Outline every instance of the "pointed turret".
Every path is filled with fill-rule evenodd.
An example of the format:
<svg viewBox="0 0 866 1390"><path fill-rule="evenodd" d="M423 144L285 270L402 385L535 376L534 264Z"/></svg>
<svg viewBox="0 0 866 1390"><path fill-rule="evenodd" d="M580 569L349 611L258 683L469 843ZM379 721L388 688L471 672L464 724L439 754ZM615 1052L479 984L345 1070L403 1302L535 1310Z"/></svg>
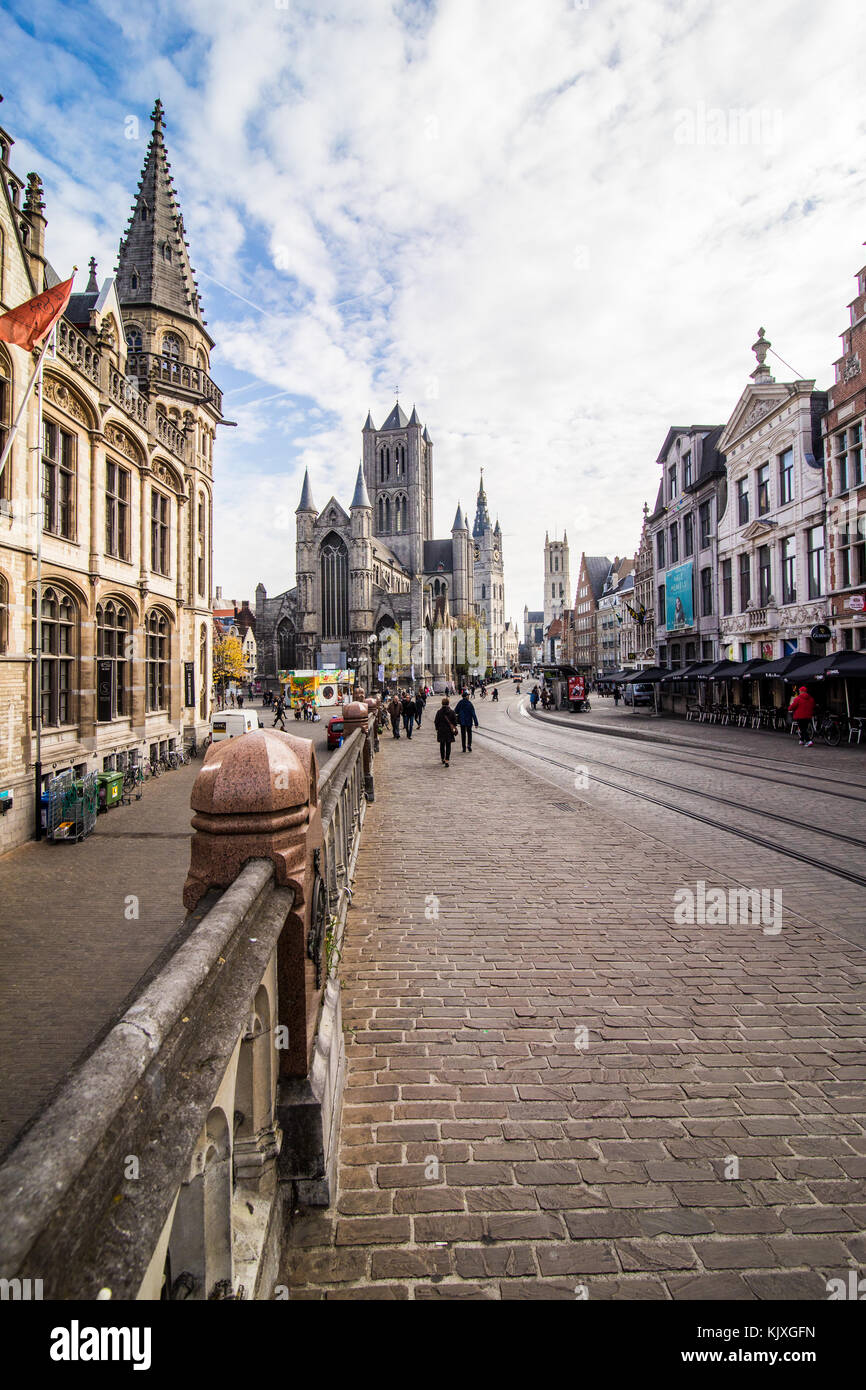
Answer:
<svg viewBox="0 0 866 1390"><path fill-rule="evenodd" d="M458 502L458 505L452 529L452 535L458 531L464 531L468 530L462 511L462 506Z"/></svg>
<svg viewBox="0 0 866 1390"><path fill-rule="evenodd" d="M369 409L368 414L363 429L365 431L375 431L375 426Z"/></svg>
<svg viewBox="0 0 866 1390"><path fill-rule="evenodd" d="M415 405L413 402L413 407L411 415L408 421L408 426L421 426L421 422L418 417Z"/></svg>
<svg viewBox="0 0 866 1390"><path fill-rule="evenodd" d="M422 436L423 440L428 444L432 444L432 440L425 424Z"/></svg>
<svg viewBox="0 0 866 1390"><path fill-rule="evenodd" d="M122 306L152 306L194 321L202 329L204 325L198 289L190 263L183 222L172 181L164 141L162 104L158 98L152 113L153 129L135 202L125 237L121 240L117 270L117 291Z"/></svg>
<svg viewBox="0 0 866 1390"><path fill-rule="evenodd" d="M300 502L296 512L311 512L317 515L317 510L313 500L308 470L306 468L305 473Z"/></svg>
<svg viewBox="0 0 866 1390"><path fill-rule="evenodd" d="M362 508L372 509L372 505L367 490L363 469L363 465L359 463L359 466L354 494L351 504L351 509Z"/></svg>

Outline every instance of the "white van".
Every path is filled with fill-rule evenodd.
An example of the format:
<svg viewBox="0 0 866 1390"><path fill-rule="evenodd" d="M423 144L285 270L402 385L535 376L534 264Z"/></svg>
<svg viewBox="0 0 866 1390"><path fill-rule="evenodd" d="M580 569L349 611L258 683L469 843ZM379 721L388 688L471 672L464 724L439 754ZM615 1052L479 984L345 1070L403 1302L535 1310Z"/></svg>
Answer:
<svg viewBox="0 0 866 1390"><path fill-rule="evenodd" d="M256 710L224 710L212 716L210 730L213 743L233 738L260 727L258 716Z"/></svg>

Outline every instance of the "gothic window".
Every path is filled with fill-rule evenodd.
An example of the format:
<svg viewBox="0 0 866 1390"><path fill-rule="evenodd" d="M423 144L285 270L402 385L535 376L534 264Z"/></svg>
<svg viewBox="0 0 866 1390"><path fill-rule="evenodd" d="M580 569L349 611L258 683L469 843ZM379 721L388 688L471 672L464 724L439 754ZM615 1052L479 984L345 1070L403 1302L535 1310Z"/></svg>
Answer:
<svg viewBox="0 0 866 1390"><path fill-rule="evenodd" d="M203 596L206 594L206 515L207 511L204 493L200 492L198 501L197 524L197 585L198 593Z"/></svg>
<svg viewBox="0 0 866 1390"><path fill-rule="evenodd" d="M482 583L481 592L481 597L483 601L486 597L486 585Z"/></svg>
<svg viewBox="0 0 866 1390"><path fill-rule="evenodd" d="M111 719L130 713L128 688L130 617L128 610L122 605L110 601L103 605L97 605L96 612L97 640L97 660L110 663L110 702L104 717ZM103 714L98 714L98 718L103 718Z"/></svg>
<svg viewBox="0 0 866 1390"><path fill-rule="evenodd" d="M172 260L172 251L170 245L167 243L163 243L162 248L163 259L170 264Z"/></svg>
<svg viewBox="0 0 866 1390"><path fill-rule="evenodd" d="M143 351L143 337L142 330L137 326L132 325L127 327L125 335L128 353L139 353Z"/></svg>
<svg viewBox="0 0 866 1390"><path fill-rule="evenodd" d="M75 437L46 419L43 424L42 478L43 529L68 539L75 539L75 500L76 488L75 465Z"/></svg>
<svg viewBox="0 0 866 1390"><path fill-rule="evenodd" d="M380 451L380 480L384 481L390 478L391 472L391 451L389 446L383 446Z"/></svg>
<svg viewBox="0 0 866 1390"><path fill-rule="evenodd" d="M42 724L48 728L70 724L73 718L73 678L77 644L77 612L72 600L64 593L51 587L45 587L42 594L40 631L42 652L41 661L41 690L36 691L36 663L33 664L33 709L35 714L37 698L40 702ZM37 644L36 625L36 596L34 591L32 602L32 639L34 650Z"/></svg>
<svg viewBox="0 0 866 1390"><path fill-rule="evenodd" d="M134 268L131 275L131 287L134 291L138 289L140 284L139 277L137 272Z"/></svg>
<svg viewBox="0 0 866 1390"><path fill-rule="evenodd" d="M292 670L295 666L295 634L290 623L284 619L279 625L277 631L277 662L278 670Z"/></svg>
<svg viewBox="0 0 866 1390"><path fill-rule="evenodd" d="M167 333L163 336L162 345L163 371L174 377L179 376L179 363L182 357L181 341L177 334Z"/></svg>
<svg viewBox="0 0 866 1390"><path fill-rule="evenodd" d="M320 551L321 635L326 640L348 635L348 554L345 544L336 533L332 532L325 538Z"/></svg>
<svg viewBox="0 0 866 1390"><path fill-rule="evenodd" d="M142 221L148 221L149 210L147 204L143 202L141 206L140 213L140 217Z"/></svg>
<svg viewBox="0 0 866 1390"><path fill-rule="evenodd" d="M146 620L145 628L146 636L146 708L149 713L168 709L170 645L169 623L166 615L157 610L152 610Z"/></svg>

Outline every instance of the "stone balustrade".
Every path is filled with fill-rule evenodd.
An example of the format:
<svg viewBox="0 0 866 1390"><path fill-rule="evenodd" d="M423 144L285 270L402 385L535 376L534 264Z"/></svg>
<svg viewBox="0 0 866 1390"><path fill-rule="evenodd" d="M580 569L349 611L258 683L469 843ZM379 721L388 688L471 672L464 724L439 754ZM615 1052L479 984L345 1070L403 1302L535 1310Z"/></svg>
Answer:
<svg viewBox="0 0 866 1390"><path fill-rule="evenodd" d="M171 959L68 1081L0 1166L0 1276L42 1279L46 1299L93 1299L106 1289L114 1299L204 1299L272 1297L288 1209L297 1201L327 1203L332 1195L345 1061L337 967L366 804L372 796L373 723L357 709L353 729L320 778L311 742L274 730L261 730L210 747L191 794L194 833L185 895L187 935Z"/></svg>

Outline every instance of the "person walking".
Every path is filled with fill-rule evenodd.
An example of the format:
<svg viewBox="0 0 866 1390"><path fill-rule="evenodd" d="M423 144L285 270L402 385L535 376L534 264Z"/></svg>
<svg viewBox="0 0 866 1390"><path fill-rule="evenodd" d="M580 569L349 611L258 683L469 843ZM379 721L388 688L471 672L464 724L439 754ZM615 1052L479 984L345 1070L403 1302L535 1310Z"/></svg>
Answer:
<svg viewBox="0 0 866 1390"><path fill-rule="evenodd" d="M498 702L499 698L499 690L498 686L495 686L492 691L492 702Z"/></svg>
<svg viewBox="0 0 866 1390"><path fill-rule="evenodd" d="M272 727L276 727L279 722L282 732L286 732L285 723L285 712L286 708L284 695L281 692L275 706L275 715Z"/></svg>
<svg viewBox="0 0 866 1390"><path fill-rule="evenodd" d="M237 708L242 709L244 705L244 697L242 693L238 692L237 699Z"/></svg>
<svg viewBox="0 0 866 1390"><path fill-rule="evenodd" d="M422 686L418 691L415 698L416 722L416 726L420 729L423 711L426 705L426 691Z"/></svg>
<svg viewBox="0 0 866 1390"><path fill-rule="evenodd" d="M539 696L539 690L537 684L535 684L530 694L530 702L533 712L538 704Z"/></svg>
<svg viewBox="0 0 866 1390"><path fill-rule="evenodd" d="M789 711L798 728L800 746L813 747L813 741L810 735L810 723L815 713L816 706L815 701L806 686L801 686L789 705Z"/></svg>
<svg viewBox="0 0 866 1390"><path fill-rule="evenodd" d="M617 707L620 701L621 695L621 691L619 686L615 684L613 691L613 696L615 707Z"/></svg>
<svg viewBox="0 0 866 1390"><path fill-rule="evenodd" d="M456 706L454 712L459 722L461 738L462 752L472 751L472 732L473 726L478 727L478 721L476 711L467 691L464 690L462 697Z"/></svg>
<svg viewBox="0 0 866 1390"><path fill-rule="evenodd" d="M393 737L399 740L400 734L400 721L402 713L402 704L396 692L389 703L388 710L392 729Z"/></svg>
<svg viewBox="0 0 866 1390"><path fill-rule="evenodd" d="M415 723L416 705L414 698L408 693L404 693L402 705L402 718L404 730L407 739L411 740L412 735Z"/></svg>
<svg viewBox="0 0 866 1390"><path fill-rule="evenodd" d="M450 760L451 746L455 738L458 721L454 711L451 707L448 696L443 696L442 703L435 716L434 725L440 748L441 761L446 767L450 766Z"/></svg>

